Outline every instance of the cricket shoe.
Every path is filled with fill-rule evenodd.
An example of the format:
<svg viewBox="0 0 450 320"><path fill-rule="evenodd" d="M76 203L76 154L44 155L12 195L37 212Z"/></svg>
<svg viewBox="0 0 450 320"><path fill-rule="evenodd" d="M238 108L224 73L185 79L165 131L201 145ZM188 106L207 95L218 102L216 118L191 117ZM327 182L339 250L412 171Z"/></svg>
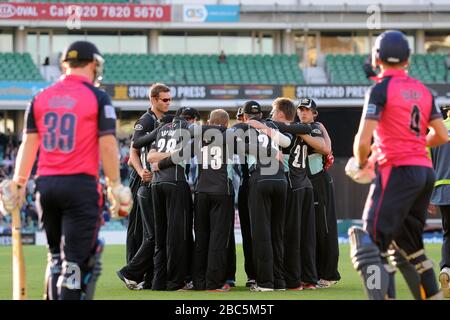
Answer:
<svg viewBox="0 0 450 320"><path fill-rule="evenodd" d="M298 286L300 287L293 288L289 288L286 290L291 291L303 291L304 289L302 285Z"/></svg>
<svg viewBox="0 0 450 320"><path fill-rule="evenodd" d="M231 290L231 286L227 283L226 283L221 287L216 289L210 290L207 291L209 292L229 292Z"/></svg>
<svg viewBox="0 0 450 320"><path fill-rule="evenodd" d="M143 288L144 283L143 281L138 283L138 282L135 281L130 279L127 279L119 269L117 272L116 272L121 281L123 281L128 289L131 290L142 290Z"/></svg>
<svg viewBox="0 0 450 320"><path fill-rule="evenodd" d="M444 267L441 271L439 275L439 283L440 281L442 291L445 298L450 298L450 285L449 287L450 281L450 268L446 267Z"/></svg>
<svg viewBox="0 0 450 320"><path fill-rule="evenodd" d="M275 290L273 288L269 288L261 287L256 284L255 285L250 287L250 291L253 292L271 292Z"/></svg>
<svg viewBox="0 0 450 320"><path fill-rule="evenodd" d="M192 281L191 281L187 283L180 289L176 291L187 291L194 290L194 286Z"/></svg>
<svg viewBox="0 0 450 320"><path fill-rule="evenodd" d="M317 285L313 283L302 283L303 288L307 290L315 290L317 289Z"/></svg>
<svg viewBox="0 0 450 320"><path fill-rule="evenodd" d="M252 279L248 279L246 283L246 287L252 287L252 286L256 285L256 280Z"/></svg>
<svg viewBox="0 0 450 320"><path fill-rule="evenodd" d="M339 281L329 280L320 279L318 282L316 287L319 288L328 288L336 284Z"/></svg>
<svg viewBox="0 0 450 320"><path fill-rule="evenodd" d="M234 280L229 279L231 280L226 280L226 281L225 283L229 285L231 287L235 287L236 285L236 281Z"/></svg>

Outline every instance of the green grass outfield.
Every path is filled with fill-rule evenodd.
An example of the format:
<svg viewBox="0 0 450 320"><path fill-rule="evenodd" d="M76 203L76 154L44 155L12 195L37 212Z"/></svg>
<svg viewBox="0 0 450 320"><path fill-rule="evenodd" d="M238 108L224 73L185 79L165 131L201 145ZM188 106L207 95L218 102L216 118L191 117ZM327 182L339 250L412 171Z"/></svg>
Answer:
<svg viewBox="0 0 450 320"><path fill-rule="evenodd" d="M254 293L245 288L245 275L243 265L242 245L237 245L237 286L227 293L218 293L187 291L177 292L129 291L118 278L115 271L123 266L125 259L125 245L110 245L105 248L103 259L104 270L97 285L96 299L141 300L141 299L164 300L212 300L216 299L225 300L285 300L300 299L323 300L336 300L340 299L355 300L365 299L361 282L358 275L352 268L349 256L349 245L340 245L340 271L342 278L340 282L331 288L296 292L285 291L279 292ZM41 299L43 290L43 280L46 263L46 248L42 246L25 246L24 251L26 262L28 293L28 299ZM11 247L0 247L0 300L11 299L12 286L11 263ZM397 273L397 299L413 299L399 273ZM441 244L431 244L426 246L427 254L435 263L435 269L437 273Z"/></svg>

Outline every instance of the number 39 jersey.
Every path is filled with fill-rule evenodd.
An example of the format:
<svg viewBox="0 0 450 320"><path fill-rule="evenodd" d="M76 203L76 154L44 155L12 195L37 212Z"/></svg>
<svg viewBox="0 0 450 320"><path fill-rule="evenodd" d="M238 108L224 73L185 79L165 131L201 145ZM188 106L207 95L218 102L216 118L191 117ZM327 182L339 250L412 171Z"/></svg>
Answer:
<svg viewBox="0 0 450 320"><path fill-rule="evenodd" d="M40 142L38 168L37 174L41 176L56 175L63 175L86 174L97 177L99 170L99 137L110 134L115 135L116 121L116 115L109 96L103 91L94 87L87 77L69 75L61 78L61 80L36 95L25 112L26 133L38 133Z"/></svg>
<svg viewBox="0 0 450 320"><path fill-rule="evenodd" d="M407 165L433 167L427 155L426 148L426 135L429 122L442 116L435 104L432 96L428 89L419 81L410 77L402 70L388 70L382 74L380 81L367 92L363 112L363 118L377 120L378 124L374 134L375 144L379 152L378 161L380 165L386 164L396 166Z"/></svg>

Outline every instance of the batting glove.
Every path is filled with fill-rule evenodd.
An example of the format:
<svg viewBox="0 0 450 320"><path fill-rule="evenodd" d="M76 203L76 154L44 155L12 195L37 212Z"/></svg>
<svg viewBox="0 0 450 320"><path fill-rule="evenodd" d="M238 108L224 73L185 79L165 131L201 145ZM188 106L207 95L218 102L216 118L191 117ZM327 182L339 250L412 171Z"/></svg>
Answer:
<svg viewBox="0 0 450 320"><path fill-rule="evenodd" d="M360 184L368 184L372 182L376 175L375 174L374 167L373 163L369 162L363 167L360 167L355 158L351 157L347 163L345 167L345 171L347 176L348 176L354 181Z"/></svg>
<svg viewBox="0 0 450 320"><path fill-rule="evenodd" d="M328 154L326 157L326 158L324 166L324 170L326 171L333 165L334 161L334 156L332 154Z"/></svg>
<svg viewBox="0 0 450 320"><path fill-rule="evenodd" d="M133 205L132 193L129 187L124 186L118 181L109 184L109 180L107 177L107 186L108 184L107 192L107 196L110 203L110 207L109 209L112 219L119 219L125 217L127 217Z"/></svg>
<svg viewBox="0 0 450 320"><path fill-rule="evenodd" d="M25 197L25 188L20 186L12 180L6 179L0 183L1 208L2 214L6 215L12 212L16 208L20 206L24 203Z"/></svg>

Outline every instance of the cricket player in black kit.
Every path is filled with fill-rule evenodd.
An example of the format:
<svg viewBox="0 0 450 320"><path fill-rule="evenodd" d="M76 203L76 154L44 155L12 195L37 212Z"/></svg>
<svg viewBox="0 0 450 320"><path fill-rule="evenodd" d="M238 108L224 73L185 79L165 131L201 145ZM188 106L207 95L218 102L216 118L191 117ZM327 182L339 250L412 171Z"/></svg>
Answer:
<svg viewBox="0 0 450 320"><path fill-rule="evenodd" d="M231 286L228 282L234 278L235 262L234 252L231 247L235 246L233 235L234 200L234 191L232 185L232 155L233 149L228 148L226 135L229 118L228 113L220 108L211 112L207 125L201 126L191 126L188 133L193 138L190 158L196 157L197 161L198 178L195 188L194 215L194 222L195 240L193 258L193 290L207 290L221 292L229 291ZM158 162L158 169L161 170L176 165L168 152L166 158Z"/></svg>
<svg viewBox="0 0 450 320"><path fill-rule="evenodd" d="M182 129L187 129L189 125L195 122L199 112L192 108L185 108L180 116L176 116L172 123L165 125L159 129L153 150L149 153L148 158L153 167L154 173L152 184L152 195L154 207L155 225L155 236L154 275L152 290L177 290L185 288L185 280L190 274L192 243L192 199L190 193L190 188L186 178L184 160L175 166L158 170L157 162L167 157L167 154L177 149L182 149L190 140L190 136L182 136Z"/></svg>
<svg viewBox="0 0 450 320"><path fill-rule="evenodd" d="M128 264L137 252L142 244L143 237L142 222L139 211L139 205L137 201L137 192L140 186L141 178L129 160L128 164L131 170L129 176L129 186L131 190L133 197L133 206L128 217L127 235L126 242L126 263ZM130 150L130 156L133 151Z"/></svg>
<svg viewBox="0 0 450 320"><path fill-rule="evenodd" d="M131 153L134 157L131 161L141 177L141 184L137 192L137 200L139 204L139 212L141 217L143 232L143 240L141 245L136 253L126 266L117 272L118 276L126 285L130 289L151 289L151 285L153 278L153 259L155 243L154 218L152 198L151 195L151 170L150 166L147 162L146 157L150 149L150 145L145 145L145 137L156 128L158 121L168 109L171 100L170 89L163 84L157 83L150 88L150 99L152 106L136 123L134 129L135 129L132 141L132 148ZM140 159L136 160L136 155L140 153ZM137 224L135 228L140 228Z"/></svg>
<svg viewBox="0 0 450 320"><path fill-rule="evenodd" d="M248 184L249 178L248 165L244 158L244 163L239 164L240 174L240 184L238 192L238 209L242 239L244 259L244 267L247 277L246 288L256 284L256 273L253 260L252 244L250 222L250 216L248 206ZM238 123L233 126L235 127L240 127L244 119L243 107L240 107L236 115Z"/></svg>
<svg viewBox="0 0 450 320"><path fill-rule="evenodd" d="M142 165L140 160L140 154L135 153L141 149L139 145L144 146L152 144L146 141L148 135L144 135L145 139L141 138L134 142L130 149L130 159L128 160L128 164L131 170L129 176L129 186L133 195L133 206L128 217L128 221L126 245L126 262L128 264L138 251L141 246L143 239L143 228L140 210L137 195L141 182L145 182L151 180L151 174L146 167L141 172L142 178L133 166L133 162L137 163ZM173 122L173 115L166 114L160 119L158 119L159 126L163 123Z"/></svg>
<svg viewBox="0 0 450 320"><path fill-rule="evenodd" d="M227 112L220 108L211 112L208 122L208 129L200 136L201 140L194 137L194 143L200 147L197 157L198 161L198 181L195 189L194 214L194 226L195 238L193 270L193 277L194 289L201 290L222 291L230 291L230 285L226 282L229 263L228 258L230 246L235 246L234 242L230 241L233 224L234 212L234 195L232 183L232 163L231 150L227 147L226 130L228 126L229 117Z"/></svg>
<svg viewBox="0 0 450 320"><path fill-rule="evenodd" d="M232 177L232 159L226 144L227 140L225 134L229 118L227 111L219 109L211 112L208 123L218 127L209 129L202 135L200 152L201 160L197 168L199 172L195 198L195 211L194 220L195 242L193 277L195 289L204 289L216 291L230 291L230 285L226 283L227 277L229 247L235 245L230 240L233 225L234 211Z"/></svg>
<svg viewBox="0 0 450 320"><path fill-rule="evenodd" d="M249 182L249 207L253 255L256 273L256 284L249 289L252 291L262 291L285 290L283 263L283 236L286 196L287 184L282 165L279 160L279 146L286 147L290 144L290 139L273 129L259 131L244 123L232 129L247 129L246 135L249 139L249 145L258 147L256 157L249 151L248 160L250 177ZM255 101L247 101L243 107L245 121L252 119L261 121L262 113L260 104ZM268 126L272 126L269 122Z"/></svg>
<svg viewBox="0 0 450 320"><path fill-rule="evenodd" d="M311 99L303 98L297 107L297 114L303 124L310 124L312 128L311 134L301 136L302 140L299 147L302 151L302 160L311 182L315 175L323 171L323 165L322 154L317 152L328 153L327 145L325 142L323 133L319 124L313 122L313 113L315 105ZM317 287L318 279L316 263L316 248L317 244L316 235L316 230L317 210L308 217L303 217L302 231L302 277L303 287L313 289ZM331 254L328 252L324 253L322 251L321 254ZM305 119L305 115L310 117Z"/></svg>
<svg viewBox="0 0 450 320"><path fill-rule="evenodd" d="M317 284L319 288L326 288L336 283L341 278L338 269L339 252L337 224L335 205L333 181L331 177L324 169L324 159L326 155L331 154L331 141L325 128L322 124L314 121L318 117L317 104L313 99L305 98L300 100L298 107L298 115L302 123L311 124L314 128L311 136L319 136L324 138L325 145L319 148L308 145L308 160L306 168L313 187L314 195L315 220L316 236L316 261L317 275L319 279Z"/></svg>
<svg viewBox="0 0 450 320"><path fill-rule="evenodd" d="M292 100L285 98L277 98L272 105L273 108L271 113L273 122L280 130L280 132L292 134L293 138L290 145L286 148L283 148L284 162L284 167L288 184L287 195L286 216L284 230L284 265L286 288L290 290L295 290L299 291L304 289L302 282L302 264L307 270L303 273L309 276L308 283L313 283L316 277L314 268L315 260L313 245L315 240L313 230L305 233L301 233L303 224L306 224L310 230L311 225L314 220L314 202L311 182L309 181L305 167L306 146L302 145L302 135L310 133L312 128L308 125L293 124L296 113L296 108ZM265 125L251 120L249 124L259 129L263 129ZM315 288L315 286L309 284L304 287L310 289Z"/></svg>

